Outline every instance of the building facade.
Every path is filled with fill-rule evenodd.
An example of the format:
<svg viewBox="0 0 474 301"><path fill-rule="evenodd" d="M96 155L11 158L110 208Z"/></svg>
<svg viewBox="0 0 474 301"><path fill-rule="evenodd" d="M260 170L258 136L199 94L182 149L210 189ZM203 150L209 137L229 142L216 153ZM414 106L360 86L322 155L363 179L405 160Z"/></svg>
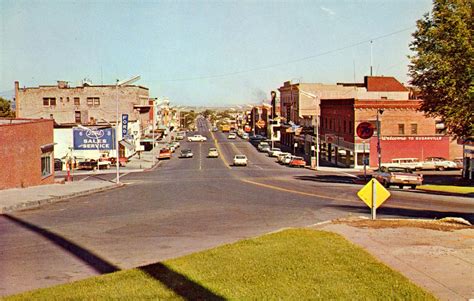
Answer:
<svg viewBox="0 0 474 301"><path fill-rule="evenodd" d="M0 139L2 147L0 147L0 189L19 188L54 183L54 150L53 127L53 121L49 119L36 120L34 119L8 119L0 118Z"/></svg>
<svg viewBox="0 0 474 301"><path fill-rule="evenodd" d="M376 167L378 163L377 139L377 115L380 125L380 138L381 160L382 164L390 161L395 158L415 158L421 161L428 157L437 156L452 159L462 156L462 147L446 135L442 123L438 120L424 116L423 112L419 111L421 100L360 99L350 98L346 99L321 99L320 134L320 155L322 159L332 163L337 166L358 168L363 166L363 159L367 157L370 167ZM370 123L375 130L374 134L371 138L364 140L358 137L356 130L358 125L363 122Z"/></svg>
<svg viewBox="0 0 474 301"><path fill-rule="evenodd" d="M363 83L342 83L332 84L310 83L296 83L286 82L278 89L280 93L280 114L282 118L281 133L281 144L292 147L297 144L296 148L309 156L310 154L311 146L315 144L317 133L321 124L320 118L321 114L320 107L321 99L343 99L347 98L366 99L391 99L408 100L410 92L406 87L393 77L377 76L366 76Z"/></svg>
<svg viewBox="0 0 474 301"><path fill-rule="evenodd" d="M72 124L93 125L99 123L107 122L111 124L115 124L117 119L120 121L122 114L129 114L129 121L139 121L143 127L147 127L151 122L149 112L151 107L149 104L149 90L145 87L133 85L118 86L112 85L90 85L86 83L80 86L74 87L70 87L66 81L58 81L58 85L50 86L28 87L20 88L18 80L15 84L16 118L41 118L54 119L56 124ZM118 104L119 117L117 115L117 100Z"/></svg>

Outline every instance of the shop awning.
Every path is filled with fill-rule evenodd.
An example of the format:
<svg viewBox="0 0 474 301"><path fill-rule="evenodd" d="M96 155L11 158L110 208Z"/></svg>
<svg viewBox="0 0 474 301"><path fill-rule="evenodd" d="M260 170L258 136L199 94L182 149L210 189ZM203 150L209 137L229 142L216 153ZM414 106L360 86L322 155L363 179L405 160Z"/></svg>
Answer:
<svg viewBox="0 0 474 301"><path fill-rule="evenodd" d="M129 149L129 150L133 150L135 149L134 145L125 140L123 140L119 142L121 145Z"/></svg>

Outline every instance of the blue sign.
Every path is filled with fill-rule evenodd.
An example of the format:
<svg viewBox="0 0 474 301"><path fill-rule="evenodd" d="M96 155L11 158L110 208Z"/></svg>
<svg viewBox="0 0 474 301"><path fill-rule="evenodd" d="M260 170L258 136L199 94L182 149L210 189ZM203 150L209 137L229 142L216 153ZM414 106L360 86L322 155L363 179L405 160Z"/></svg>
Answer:
<svg viewBox="0 0 474 301"><path fill-rule="evenodd" d="M128 114L122 114L122 137L125 137L128 133Z"/></svg>
<svg viewBox="0 0 474 301"><path fill-rule="evenodd" d="M114 140L115 136L112 128L98 129L92 129L73 128L73 150L110 150L115 149Z"/></svg>

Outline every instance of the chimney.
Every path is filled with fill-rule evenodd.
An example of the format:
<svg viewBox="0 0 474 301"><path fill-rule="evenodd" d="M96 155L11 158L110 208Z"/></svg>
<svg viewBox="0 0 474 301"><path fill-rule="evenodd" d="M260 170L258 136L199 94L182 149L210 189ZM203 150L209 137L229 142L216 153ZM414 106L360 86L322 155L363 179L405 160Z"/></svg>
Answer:
<svg viewBox="0 0 474 301"><path fill-rule="evenodd" d="M16 118L20 118L20 107L19 90L19 81L15 81L14 83L15 101L15 105L16 109L15 110L15 114Z"/></svg>

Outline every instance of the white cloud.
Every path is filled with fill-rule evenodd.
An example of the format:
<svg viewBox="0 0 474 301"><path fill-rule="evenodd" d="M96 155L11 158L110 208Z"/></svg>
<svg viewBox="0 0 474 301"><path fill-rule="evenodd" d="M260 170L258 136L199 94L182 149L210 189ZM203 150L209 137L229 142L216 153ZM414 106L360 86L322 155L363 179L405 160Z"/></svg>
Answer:
<svg viewBox="0 0 474 301"><path fill-rule="evenodd" d="M329 15L332 16L336 15L336 13L332 10L326 7L322 6L319 8Z"/></svg>

